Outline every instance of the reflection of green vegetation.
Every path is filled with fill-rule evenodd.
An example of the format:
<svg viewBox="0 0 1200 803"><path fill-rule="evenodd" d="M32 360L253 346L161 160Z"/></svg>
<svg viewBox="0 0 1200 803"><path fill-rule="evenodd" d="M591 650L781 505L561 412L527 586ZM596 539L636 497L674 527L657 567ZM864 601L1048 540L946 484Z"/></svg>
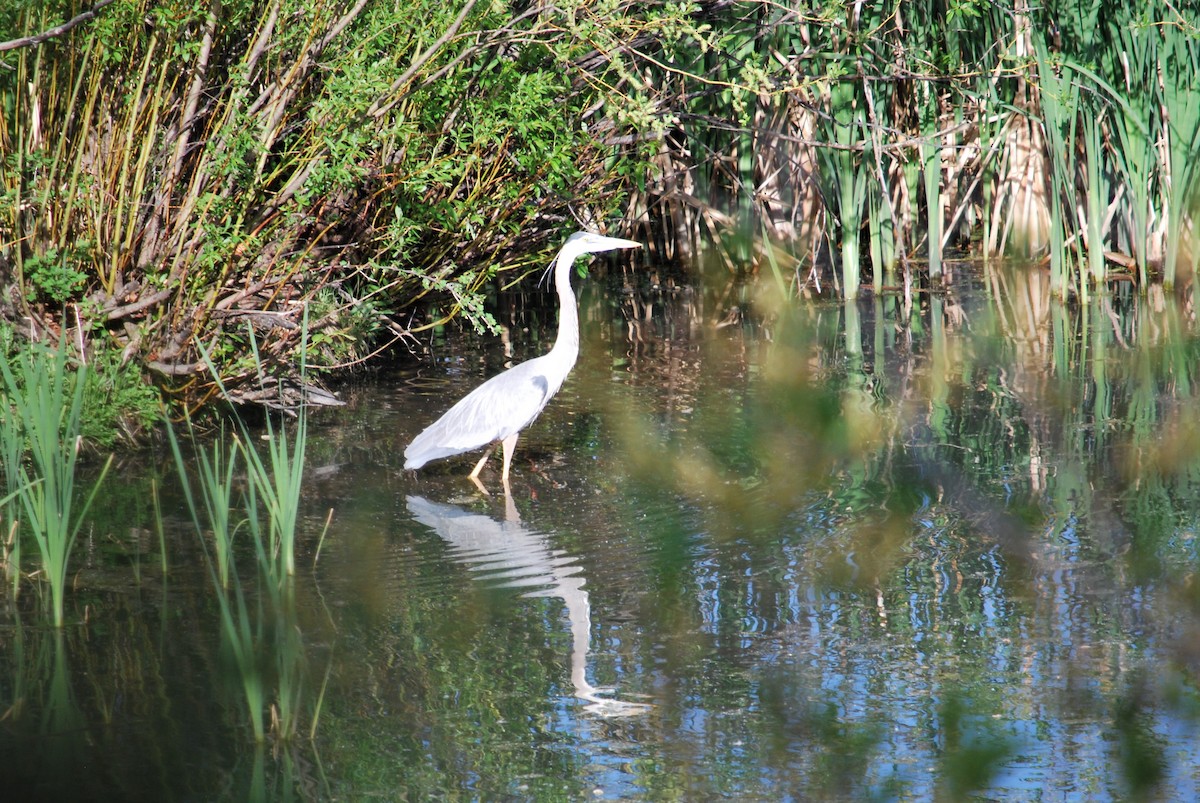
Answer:
<svg viewBox="0 0 1200 803"><path fill-rule="evenodd" d="M224 705L213 705L211 691L221 670L213 649L211 607L196 604L194 568L179 561L173 570L174 582L188 589L180 596L159 597L152 588L93 591L93 616L88 626L58 629L27 625L17 617L0 627L0 752L23 760L12 762L5 773L5 794L18 800L142 798L153 799L255 799L243 790L266 788L266 799L288 799L298 789L320 790L319 780L311 776L311 758L305 757L303 771L297 770L295 751L279 750L257 767L258 777L234 758L242 754L244 724L232 722ZM181 557L195 537L184 540L172 532L170 540L174 556Z"/></svg>
<svg viewBox="0 0 1200 803"><path fill-rule="evenodd" d="M1013 752L1013 746L1001 731L993 717L1000 708L994 694L986 709L975 705L960 693L948 688L941 698L937 730L941 737L940 744L941 773L944 800L960 800L970 793L985 789L1002 764Z"/></svg>
<svg viewBox="0 0 1200 803"><path fill-rule="evenodd" d="M421 563L390 567L400 574L370 575L373 582L387 582L391 588L440 589L439 594L417 593L407 599L402 608L342 618L338 643L353 655L365 651L375 658L367 665L345 662L333 676L319 739L323 760L339 767L338 786L351 798L375 794L414 800L435 798L579 800L592 792L584 785L582 759L573 749L577 738L559 727L575 706L562 667L571 642L558 622L562 606L548 599L517 600L511 591L464 590L440 560L432 559ZM404 548L428 550L431 544L411 541ZM558 642L546 643L548 628Z"/></svg>

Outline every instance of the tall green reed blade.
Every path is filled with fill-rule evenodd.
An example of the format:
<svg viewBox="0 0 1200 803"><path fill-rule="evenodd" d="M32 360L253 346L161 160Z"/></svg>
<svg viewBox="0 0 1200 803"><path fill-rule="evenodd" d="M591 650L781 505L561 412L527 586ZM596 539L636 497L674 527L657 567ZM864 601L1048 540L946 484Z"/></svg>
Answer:
<svg viewBox="0 0 1200 803"><path fill-rule="evenodd" d="M232 520L234 475L241 448L238 443L229 443L223 433L207 451L198 445L190 417L187 421L189 439L200 463L198 472L199 490L206 519L202 522L200 512L192 486L186 461L172 422L167 418L166 428L178 476L188 509L207 556L209 545L204 533L211 532L219 588L228 589L232 578L234 527Z"/></svg>
<svg viewBox="0 0 1200 803"><path fill-rule="evenodd" d="M759 220L760 236L763 246L763 250L774 284L779 299L791 299L793 295L791 286L788 280L784 275L784 271L777 258L776 250L772 243L768 229L768 221L764 218Z"/></svg>
<svg viewBox="0 0 1200 803"><path fill-rule="evenodd" d="M928 272L931 280L940 280L942 273L942 154L937 131L938 112L936 96L929 87L923 87L924 99L921 110L921 125L922 133L919 148L921 170L924 183L927 221L927 244Z"/></svg>
<svg viewBox="0 0 1200 803"><path fill-rule="evenodd" d="M6 530L0 530L0 565L5 573L5 577L10 585L11 599L16 600L19 594L21 573L21 543L19 525L19 521L12 511L13 503L20 495L20 488L0 499L0 510L6 511L5 521L8 522Z"/></svg>
<svg viewBox="0 0 1200 803"><path fill-rule="evenodd" d="M20 372L14 371L11 358L0 358L0 375L8 402L2 412L4 430L13 430L5 438L20 437L22 449L19 453L11 441L6 441L4 453L6 475L17 482L25 523L36 545L50 589L52 616L56 628L64 625L65 595L70 558L79 530L112 462L110 457L81 505L77 508L75 484L82 418L86 365L71 373L65 340L51 353L35 345L16 358ZM30 461L22 459L26 450Z"/></svg>
<svg viewBox="0 0 1200 803"><path fill-rule="evenodd" d="M245 455L252 485L256 486L266 504L270 523L272 556L280 565L287 578L295 575L295 538L299 515L307 437L307 413L303 403L297 413L293 447L289 447L287 428L281 423L277 426L267 417L267 462L263 462L257 450L250 447L250 439L246 439ZM306 375L304 360L307 346L307 318L305 318L301 350L301 377ZM252 336L251 341L253 355L257 365L262 365L256 341Z"/></svg>
<svg viewBox="0 0 1200 803"><path fill-rule="evenodd" d="M877 181L871 183L868 191L869 203L868 222L869 228L873 291L877 294L883 290L885 273L889 284L895 284L895 271L897 259L895 222L890 201L887 196L888 186Z"/></svg>
<svg viewBox="0 0 1200 803"><path fill-rule="evenodd" d="M256 499L261 498L268 517L267 539L269 547L260 553L265 562L261 567L281 588L285 578L295 575L295 538L299 515L307 435L307 411L301 404L291 447L286 427L267 418L267 457L265 461L256 447L249 429L242 420L238 420L238 434L235 438L247 469L250 490ZM199 347L202 357L222 392L227 392L214 363L202 343ZM252 328L249 332L253 357L260 377L265 373ZM301 346L301 376L306 376L307 320L305 316ZM259 533L257 502L247 509L253 535Z"/></svg>
<svg viewBox="0 0 1200 803"><path fill-rule="evenodd" d="M859 249L859 234L862 227L862 216L870 170L857 150L859 133L865 130L862 112L857 100L856 80L834 75L829 86L830 116L822 122L832 147L818 148L822 164L821 179L827 204L833 207L826 216L832 245L835 225L840 231L840 256L843 298L852 299L858 297L861 280Z"/></svg>
<svg viewBox="0 0 1200 803"><path fill-rule="evenodd" d="M1147 267L1151 212L1151 189L1154 177L1155 146L1150 126L1157 113L1154 95L1149 88L1155 80L1157 60L1157 34L1143 27L1130 25L1124 18L1110 21L1110 27L1115 41L1119 43L1121 57L1109 69L1120 73L1114 76L1115 85L1123 88L1123 93L1113 97L1122 112L1114 115L1112 122L1116 142L1112 152L1114 164L1123 177L1130 202L1127 230L1129 245L1137 265L1140 290L1145 293L1148 283Z"/></svg>
<svg viewBox="0 0 1200 803"><path fill-rule="evenodd" d="M871 178L867 183L867 215L873 291L878 295L883 289L885 273L890 284L895 284L896 250L896 220L892 204L891 178L899 171L884 168L885 157L891 165L883 146L884 133L896 130L887 116L894 107L895 84L891 81L874 83L863 78L863 93L869 126L864 141L867 149L863 156L864 169L870 166ZM889 65L880 62L872 48L857 47L859 68L865 77L868 69L873 73L888 70ZM863 20L874 31L885 24L878 14L868 14L870 20Z"/></svg>
<svg viewBox="0 0 1200 803"><path fill-rule="evenodd" d="M222 586L228 589L232 573L234 529L231 525L232 493L239 449L232 443L227 448L224 437L212 444L211 455L203 450L199 451L201 482L209 523L212 530L218 578Z"/></svg>
<svg viewBox="0 0 1200 803"><path fill-rule="evenodd" d="M9 391L6 387L4 404L0 409L0 458L3 462L5 482L8 493L2 506L7 532L5 551L5 569L10 586L11 597L15 600L20 591L22 550L20 498L21 490L26 481L23 466L25 450L24 430L12 406L8 401Z"/></svg>
<svg viewBox="0 0 1200 803"><path fill-rule="evenodd" d="M1188 204L1198 171L1197 156L1200 150L1200 35L1194 32L1185 32L1176 27L1168 26L1163 28L1162 68L1159 72L1162 82L1165 133L1168 141L1167 180L1162 182L1165 195L1164 204L1167 214L1167 238L1163 270L1164 286L1174 286L1182 239L1188 216L1195 211ZM1197 256L1193 253L1188 273L1193 274Z"/></svg>
<svg viewBox="0 0 1200 803"><path fill-rule="evenodd" d="M1047 200L1050 216L1050 243L1051 291L1060 298L1065 298L1073 282L1070 255L1068 251L1068 228L1073 216L1076 123L1079 110L1079 87L1072 82L1070 73L1059 60L1052 58L1042 37L1034 36L1034 42L1039 84L1039 100L1046 145L1049 152L1048 164L1050 172Z"/></svg>
<svg viewBox="0 0 1200 803"><path fill-rule="evenodd" d="M1106 163L1105 127L1109 114L1107 98L1114 95L1109 84L1094 68L1110 59L1111 49L1103 23L1106 16L1122 13L1112 9L1106 9L1096 0L1069 4L1060 16L1059 36L1065 34L1073 44L1064 54L1064 63L1080 89L1078 130L1083 156L1084 197L1076 203L1083 208L1085 219L1082 223L1086 249L1082 262L1086 267L1086 281L1081 276L1080 289L1083 294L1091 287L1101 287L1106 277L1105 248L1108 232L1105 222L1108 203L1113 194L1111 170Z"/></svg>
<svg viewBox="0 0 1200 803"><path fill-rule="evenodd" d="M1086 238L1088 274L1090 284L1098 288L1106 279L1104 216L1111 191L1108 173L1104 168L1103 120L1104 112L1096 95L1091 94L1080 107L1080 133L1084 147L1086 186Z"/></svg>
<svg viewBox="0 0 1200 803"><path fill-rule="evenodd" d="M302 416L297 423L293 446L289 447L289 439L286 427L268 422L267 431L266 460L248 439L240 440L251 487L264 506L268 517L268 539L271 576L279 582L295 574L295 537L298 520L304 461L306 422Z"/></svg>

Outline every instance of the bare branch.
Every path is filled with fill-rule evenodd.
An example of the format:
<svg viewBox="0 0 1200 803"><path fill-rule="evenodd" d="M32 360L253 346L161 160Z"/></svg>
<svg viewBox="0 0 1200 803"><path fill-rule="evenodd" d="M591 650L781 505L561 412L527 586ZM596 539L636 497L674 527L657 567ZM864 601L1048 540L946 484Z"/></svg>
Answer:
<svg viewBox="0 0 1200 803"><path fill-rule="evenodd" d="M63 24L47 30L36 35L0 42L0 52L24 47L35 46L55 37L61 36L77 26L92 19L102 9L111 4L114 0L100 0L89 10L81 13Z"/></svg>

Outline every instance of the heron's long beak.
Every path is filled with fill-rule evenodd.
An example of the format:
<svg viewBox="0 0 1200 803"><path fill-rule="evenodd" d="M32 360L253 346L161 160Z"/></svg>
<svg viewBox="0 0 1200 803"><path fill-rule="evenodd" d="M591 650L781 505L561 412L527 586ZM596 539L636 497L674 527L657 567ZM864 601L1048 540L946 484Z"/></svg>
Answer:
<svg viewBox="0 0 1200 803"><path fill-rule="evenodd" d="M589 250L595 252L620 249L640 248L642 244L633 240L611 237L601 237Z"/></svg>

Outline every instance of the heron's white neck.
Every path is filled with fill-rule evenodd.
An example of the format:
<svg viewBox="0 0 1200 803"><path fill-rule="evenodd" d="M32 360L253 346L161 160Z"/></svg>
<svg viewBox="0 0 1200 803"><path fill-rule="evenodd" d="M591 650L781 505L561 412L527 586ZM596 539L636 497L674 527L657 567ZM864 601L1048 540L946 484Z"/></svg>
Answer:
<svg viewBox="0 0 1200 803"><path fill-rule="evenodd" d="M579 350L579 330L577 304L570 283L570 274L574 261L581 254L573 249L566 249L559 254L555 266L555 284L560 303L557 335L555 343L551 351L555 356L567 361L568 366L573 366Z"/></svg>

